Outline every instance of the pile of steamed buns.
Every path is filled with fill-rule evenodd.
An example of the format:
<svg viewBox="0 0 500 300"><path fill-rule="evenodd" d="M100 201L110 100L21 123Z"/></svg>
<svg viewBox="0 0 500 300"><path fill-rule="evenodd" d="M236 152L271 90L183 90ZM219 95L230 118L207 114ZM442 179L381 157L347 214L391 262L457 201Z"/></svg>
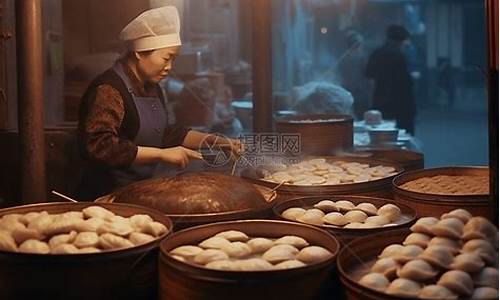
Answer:
<svg viewBox="0 0 500 300"><path fill-rule="evenodd" d="M302 267L324 261L332 257L332 253L323 247L311 245L308 241L301 237L290 235L279 238L255 237L250 237L243 232L234 230L220 232L213 236L202 241L196 245L183 245L171 250L169 253L171 257L180 261L215 270L234 271L264 271L279 270Z"/></svg>
<svg viewBox="0 0 500 300"><path fill-rule="evenodd" d="M282 212L282 217L289 220L318 226L327 225L332 225L345 228L372 228L392 226L397 225L402 216L400 208L393 204L386 204L378 208L371 203L366 202L355 205L350 201L346 200L340 200L335 202L331 200L322 200L317 203L311 208L307 209L299 207L291 207Z"/></svg>
<svg viewBox="0 0 500 300"><path fill-rule="evenodd" d="M407 236L402 244L393 244L386 247L380 254L368 273L359 280L359 285L395 296L429 299L498 299L498 230L488 219L481 217L473 217L467 210L458 209L442 215L440 219L432 217L422 217L411 228L412 233Z"/></svg>
<svg viewBox="0 0 500 300"><path fill-rule="evenodd" d="M95 253L132 247L150 242L167 233L168 229L162 223L156 222L148 215L138 214L127 218L117 215L101 206L90 206L80 211L70 211L59 214L50 214L46 211L4 215L0 220L0 250L3 251L42 254L72 254Z"/></svg>

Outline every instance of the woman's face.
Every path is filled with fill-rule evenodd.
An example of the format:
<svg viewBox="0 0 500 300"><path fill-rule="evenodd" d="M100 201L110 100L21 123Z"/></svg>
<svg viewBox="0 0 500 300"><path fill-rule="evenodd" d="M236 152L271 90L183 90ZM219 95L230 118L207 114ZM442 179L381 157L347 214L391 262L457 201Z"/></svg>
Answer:
<svg viewBox="0 0 500 300"><path fill-rule="evenodd" d="M153 83L157 83L166 77L170 71L172 67L172 63L175 58L179 53L180 47L176 46L177 47L171 47L154 50L152 51L138 52L136 56L138 60L137 61L137 69L141 78L145 80Z"/></svg>

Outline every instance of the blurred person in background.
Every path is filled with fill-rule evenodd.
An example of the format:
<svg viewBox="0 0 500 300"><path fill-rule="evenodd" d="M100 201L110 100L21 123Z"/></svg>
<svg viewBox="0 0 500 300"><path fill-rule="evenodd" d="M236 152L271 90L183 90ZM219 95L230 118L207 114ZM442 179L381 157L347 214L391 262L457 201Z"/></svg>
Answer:
<svg viewBox="0 0 500 300"><path fill-rule="evenodd" d="M158 83L168 75L181 46L180 33L180 21L177 9L171 5L144 12L131 22L122 30L120 37L127 49L126 53L116 61L114 66L97 77L89 86L83 97L80 109L78 132L78 140L81 152L86 162L82 180L77 192L77 197L82 200L91 200L110 193L117 188L136 181L164 175L157 172L167 166L173 169L186 167L190 160L203 158L198 150L203 141L215 143L220 140L234 153L238 153L242 147L237 140L219 139L215 136L192 130L175 123L168 116L167 103Z"/></svg>
<svg viewBox="0 0 500 300"><path fill-rule="evenodd" d="M386 31L386 42L381 47L377 49L370 55L366 69L366 73L367 77L373 79L375 84L373 96L373 108L381 111L385 119L395 119L399 128L404 129L413 135L415 131L415 122L416 108L413 90L413 80L409 70L407 60L402 50L403 45L409 37L409 33L403 26L397 25L389 25Z"/></svg>
<svg viewBox="0 0 500 300"><path fill-rule="evenodd" d="M372 107L370 99L371 95L371 86L369 81L365 75L365 70L368 59L368 56L364 48L364 39L359 33L354 30L348 30L345 35L347 47L346 53L341 58L337 66L337 71L340 84L351 93L354 100L353 108L355 116L359 119L363 119L363 113Z"/></svg>
<svg viewBox="0 0 500 300"><path fill-rule="evenodd" d="M437 84L440 89L446 93L448 106L449 108L453 108L455 103L456 85L455 70L452 66L449 58L445 57L439 57L437 61L437 68L438 72L437 77Z"/></svg>

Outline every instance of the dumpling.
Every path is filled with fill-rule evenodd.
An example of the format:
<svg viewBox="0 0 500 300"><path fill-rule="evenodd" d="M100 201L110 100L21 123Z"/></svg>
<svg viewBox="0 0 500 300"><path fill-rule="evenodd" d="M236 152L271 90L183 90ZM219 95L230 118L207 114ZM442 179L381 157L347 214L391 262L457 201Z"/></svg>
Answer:
<svg viewBox="0 0 500 300"><path fill-rule="evenodd" d="M350 183L354 182L354 181L357 177L357 175L352 175L343 173L343 176L340 177L340 182L343 183Z"/></svg>
<svg viewBox="0 0 500 300"><path fill-rule="evenodd" d="M17 252L17 247L16 243L14 239L10 234L9 232L1 230L0 233L0 251L4 251Z"/></svg>
<svg viewBox="0 0 500 300"><path fill-rule="evenodd" d="M363 173L363 169L357 166L351 166L346 169L346 170L348 174L353 175L361 175L359 174Z"/></svg>
<svg viewBox="0 0 500 300"><path fill-rule="evenodd" d="M335 206L337 207L339 211L344 212L346 212L354 209L355 207L353 203L349 201L345 200L340 200L335 202Z"/></svg>
<svg viewBox="0 0 500 300"><path fill-rule="evenodd" d="M420 259L416 259L408 262L400 269L397 271L397 275L402 278L405 278L420 282L429 280L435 277L439 272L433 268L430 264L425 261Z"/></svg>
<svg viewBox="0 0 500 300"><path fill-rule="evenodd" d="M56 235L51 238L50 237L49 244L50 248L55 248L57 245L62 244L68 244L73 243L73 242L77 235L77 233L78 232L74 231L69 232L71 233L65 234Z"/></svg>
<svg viewBox="0 0 500 300"><path fill-rule="evenodd" d="M347 212L344 216L347 221L351 223L353 222L357 222L361 223L365 221L368 218L367 214L359 210L354 210Z"/></svg>
<svg viewBox="0 0 500 300"><path fill-rule="evenodd" d="M377 213L379 216L383 216L387 218L390 222L393 222L399 219L401 215L401 211L398 206L389 203L384 205L378 209Z"/></svg>
<svg viewBox="0 0 500 300"><path fill-rule="evenodd" d="M283 261L295 259L295 256L299 253L298 249L292 246L287 244L282 244L284 245L278 245L274 246L268 250L263 254L262 258L273 264L278 263Z"/></svg>
<svg viewBox="0 0 500 300"><path fill-rule="evenodd" d="M105 220L100 218L94 217L75 223L75 230L79 232L96 232L99 227L106 222L105 221Z"/></svg>
<svg viewBox="0 0 500 300"><path fill-rule="evenodd" d="M397 255L403 250L404 246L403 246L399 244L392 244L386 247L385 247L381 254L377 257L382 258L388 258L392 257L393 258Z"/></svg>
<svg viewBox="0 0 500 300"><path fill-rule="evenodd" d="M300 249L305 247L309 245L309 244L306 240L302 238L297 236L289 235L290 236L285 236L278 239L274 241L274 244L277 245L286 244L294 246L296 248Z"/></svg>
<svg viewBox="0 0 500 300"><path fill-rule="evenodd" d="M49 214L45 211L46 212L30 212L21 216L18 220L18 221L22 223L26 226L32 221L38 217L43 213L47 215Z"/></svg>
<svg viewBox="0 0 500 300"><path fill-rule="evenodd" d="M355 208L364 212L368 215L372 216L377 214L377 208L371 203L365 202L357 205Z"/></svg>
<svg viewBox="0 0 500 300"><path fill-rule="evenodd" d="M228 254L230 258L241 258L249 256L252 252L251 248L246 244L242 242L231 242L231 243L227 245L222 247L221 250Z"/></svg>
<svg viewBox="0 0 500 300"><path fill-rule="evenodd" d="M380 216L376 215L378 216L373 216L366 218L365 223L365 224L369 224L373 226L371 227L377 227L385 225L390 223L390 220L385 216Z"/></svg>
<svg viewBox="0 0 500 300"><path fill-rule="evenodd" d="M12 230L11 234L17 244L21 244L25 241L29 239L33 239L42 240L46 237L44 235L36 230L32 229L29 229L23 226L23 227L20 226Z"/></svg>
<svg viewBox="0 0 500 300"><path fill-rule="evenodd" d="M266 238L253 238L247 242L247 245L252 249L252 253L256 254L265 252L266 251L271 248L274 244L275 243L271 240Z"/></svg>
<svg viewBox="0 0 500 300"><path fill-rule="evenodd" d="M97 230L98 235L99 234L110 233L119 236L127 236L134 231L134 229L129 222L119 221L112 222L110 221L106 221L100 225Z"/></svg>
<svg viewBox="0 0 500 300"><path fill-rule="evenodd" d="M303 248L299 253L297 256L297 259L305 263L310 264L317 263L326 260L332 256L332 253L326 249L322 247L318 246L308 246L310 247Z"/></svg>
<svg viewBox="0 0 500 300"><path fill-rule="evenodd" d="M9 223L12 222L21 222L20 220L23 216L22 214L12 213L13 214L9 214L2 216L2 217L0 221L5 221Z"/></svg>
<svg viewBox="0 0 500 300"><path fill-rule="evenodd" d="M67 211L69 212L62 213L60 216L60 217L65 218L69 218L74 219L72 218L79 219L83 219L84 217L84 215L82 211Z"/></svg>
<svg viewBox="0 0 500 300"><path fill-rule="evenodd" d="M496 252L492 245L488 242L484 240L480 239L472 239L474 240L470 240L464 244L461 250L462 253L469 253L471 252L479 254L482 259L487 263L491 263L495 262L496 258Z"/></svg>
<svg viewBox="0 0 500 300"><path fill-rule="evenodd" d="M94 247L85 247L87 248L82 248L78 250L78 253L83 254L89 254L98 253L102 252L102 250Z"/></svg>
<svg viewBox="0 0 500 300"><path fill-rule="evenodd" d="M112 218L115 214L112 212L103 207L99 206L89 206L82 210L83 214L84 214L85 218L90 218L95 217L103 219L108 219Z"/></svg>
<svg viewBox="0 0 500 300"><path fill-rule="evenodd" d="M476 286L482 286L496 288L499 286L499 270L491 267L486 267L479 272L473 275L473 281Z"/></svg>
<svg viewBox="0 0 500 300"><path fill-rule="evenodd" d="M137 231L141 232L143 227L144 228L146 227L148 223L150 223L154 221L149 215L143 214L137 214L130 217L129 218L130 225Z"/></svg>
<svg viewBox="0 0 500 300"><path fill-rule="evenodd" d="M429 246L420 254L418 258L422 259L430 263L435 266L442 268L448 268L453 261L454 257L452 252L449 248L440 246Z"/></svg>
<svg viewBox="0 0 500 300"><path fill-rule="evenodd" d="M187 262L187 259L181 256L176 255L172 255L170 256L176 260L183 262Z"/></svg>
<svg viewBox="0 0 500 300"><path fill-rule="evenodd" d="M426 286L420 291L419 298L425 299L444 300L454 300L458 299L458 296L445 287L438 285L429 285L427 286Z"/></svg>
<svg viewBox="0 0 500 300"><path fill-rule="evenodd" d="M340 182L339 175L337 174L326 174L328 175L324 175L327 179L324 185L336 185L340 184Z"/></svg>
<svg viewBox="0 0 500 300"><path fill-rule="evenodd" d="M289 182L293 181L293 179L292 175L285 171L280 171L272 174L271 178L276 182L280 182L278 183L285 182Z"/></svg>
<svg viewBox="0 0 500 300"><path fill-rule="evenodd" d="M289 260L285 261L275 265L274 268L275 269L281 270L286 269L298 268L301 267L306 266L306 264L298 260Z"/></svg>
<svg viewBox="0 0 500 300"><path fill-rule="evenodd" d="M401 266L391 257L386 257L388 258L382 258L376 261L374 265L372 266L370 270L375 273L380 273L387 277L389 279L391 279L395 277L397 269Z"/></svg>
<svg viewBox="0 0 500 300"><path fill-rule="evenodd" d="M433 235L431 228L440 221L437 218L433 217L422 217L424 218L419 218L416 222L410 229L414 232L421 233L429 235Z"/></svg>
<svg viewBox="0 0 500 300"><path fill-rule="evenodd" d="M403 245L415 245L419 246L423 248L426 248L430 240L430 237L424 234L420 233L411 233L411 234L407 236L403 243Z"/></svg>
<svg viewBox="0 0 500 300"><path fill-rule="evenodd" d="M18 251L24 253L45 254L46 254L50 253L50 249L48 244L44 242L38 240L30 239L31 240L27 240L20 245Z"/></svg>
<svg viewBox="0 0 500 300"><path fill-rule="evenodd" d="M358 175L354 178L353 182L354 181L355 183L366 182L371 180L371 175L363 173Z"/></svg>
<svg viewBox="0 0 500 300"><path fill-rule="evenodd" d="M465 225L472 217L472 215L467 210L463 209L457 209L453 210L448 213L444 213L441 217L441 219L451 218L455 218L460 219Z"/></svg>
<svg viewBox="0 0 500 300"><path fill-rule="evenodd" d="M76 230L76 227L77 223L81 222L81 219L62 216L58 216L60 217L55 217L51 223L47 226L43 232L45 235L50 236L60 234L68 233Z"/></svg>
<svg viewBox="0 0 500 300"><path fill-rule="evenodd" d="M361 285L367 288L383 292L386 290L390 283L388 279L383 275L379 273L369 273L361 278L358 282Z"/></svg>
<svg viewBox="0 0 500 300"><path fill-rule="evenodd" d="M466 296L471 295L474 285L472 280L468 273L462 271L456 270L452 270L443 274L438 281L437 284L445 287L457 294L462 296Z"/></svg>
<svg viewBox="0 0 500 300"><path fill-rule="evenodd" d="M366 228L363 223L355 222L351 223L349 223L342 228L353 229L357 229Z"/></svg>
<svg viewBox="0 0 500 300"><path fill-rule="evenodd" d="M306 211L305 209L297 207L287 208L282 214L282 217L289 220L296 221L298 217L302 216Z"/></svg>
<svg viewBox="0 0 500 300"><path fill-rule="evenodd" d="M263 259L259 258L249 258L251 259L239 260L235 262L235 263L238 270L245 271L261 271L272 270L274 266L267 261Z"/></svg>
<svg viewBox="0 0 500 300"><path fill-rule="evenodd" d="M234 261L228 260L218 260L210 262L204 266L207 268L216 270L227 271L232 271L237 270L237 267Z"/></svg>
<svg viewBox="0 0 500 300"><path fill-rule="evenodd" d="M135 245L140 245L148 243L154 240L156 238L148 234L137 232L132 232L129 237L129 240Z"/></svg>
<svg viewBox="0 0 500 300"><path fill-rule="evenodd" d="M303 215L299 216L296 220L303 223L314 225L323 225L322 217L323 219L324 215L325 214L321 211L317 209L308 209Z"/></svg>
<svg viewBox="0 0 500 300"><path fill-rule="evenodd" d="M220 237L211 237L201 242L199 245L201 248L210 249L221 249L226 246L229 246L231 242L230 242L224 238Z"/></svg>
<svg viewBox="0 0 500 300"><path fill-rule="evenodd" d="M314 207L323 211L324 212L334 212L338 211L338 209L334 202L330 200L323 200L314 205Z"/></svg>
<svg viewBox="0 0 500 300"><path fill-rule="evenodd" d="M460 242L457 240L444 237L433 237L429 242L427 246L429 247L432 246L440 246L449 248L453 253L458 253L460 249Z"/></svg>
<svg viewBox="0 0 500 300"><path fill-rule="evenodd" d="M481 287L475 289L472 294L471 299L484 300L489 299L487 300L498 299L499 297L499 293L497 289L489 287Z"/></svg>
<svg viewBox="0 0 500 300"><path fill-rule="evenodd" d="M195 256L193 260L196 264L204 265L214 261L221 260L225 260L229 259L229 258L228 254L221 250L217 249L208 249L204 250Z"/></svg>
<svg viewBox="0 0 500 300"><path fill-rule="evenodd" d="M127 248L132 247L135 245L133 243L126 239L120 236L115 235L111 233L105 233L99 236L99 244L102 248L107 250L112 249Z"/></svg>
<svg viewBox="0 0 500 300"><path fill-rule="evenodd" d="M401 250L401 252L397 253L394 259L398 262L403 264L418 257L424 252L423 248L420 247L415 245L407 245L409 246L404 246Z"/></svg>
<svg viewBox="0 0 500 300"><path fill-rule="evenodd" d="M140 231L143 233L150 234L155 237L158 237L164 234L168 233L168 228L163 224L159 222L150 222Z"/></svg>
<svg viewBox="0 0 500 300"><path fill-rule="evenodd" d="M360 224L358 228L362 228L360 229L366 228L370 229L371 228L377 228L386 226L384 225L378 225L372 222L367 222L369 223L364 222L366 223L357 223Z"/></svg>
<svg viewBox="0 0 500 300"><path fill-rule="evenodd" d="M482 269L483 268L485 264L477 253L464 253L455 257L454 260L450 266L450 269L461 270L469 273L473 273L478 271Z"/></svg>
<svg viewBox="0 0 500 300"><path fill-rule="evenodd" d="M129 218L126 218L122 216L116 215L108 219L107 220L107 221L114 222L123 222L131 225L130 220Z"/></svg>
<svg viewBox="0 0 500 300"><path fill-rule="evenodd" d="M498 229L487 219L483 217L473 217L466 223L463 229L462 239L467 241L473 239L483 239L491 241L494 245L498 244Z"/></svg>
<svg viewBox="0 0 500 300"><path fill-rule="evenodd" d="M240 231L232 230L227 231L221 232L215 235L215 236L222 237L228 240L228 241L235 242L239 241L240 242L245 242L249 240L249 237L244 233Z"/></svg>
<svg viewBox="0 0 500 300"><path fill-rule="evenodd" d="M204 251L203 250L203 249L199 247L190 245L185 245L175 248L168 253L172 256L176 255L179 256L189 259L193 258L197 255Z"/></svg>
<svg viewBox="0 0 500 300"><path fill-rule="evenodd" d="M390 224L386 224L381 227L388 227L397 226L401 224L392 223L388 223Z"/></svg>
<svg viewBox="0 0 500 300"><path fill-rule="evenodd" d="M390 295L396 296L409 297L417 297L419 294L421 290L421 285L418 283L414 281L408 279L402 278L398 278L391 282L389 286L386 290L385 292Z"/></svg>
<svg viewBox="0 0 500 300"><path fill-rule="evenodd" d="M432 226L431 230L432 232L435 236L446 237L457 239L461 239L462 231L464 226L463 222L459 219L455 218L447 218L445 219L439 221L439 222Z"/></svg>
<svg viewBox="0 0 500 300"><path fill-rule="evenodd" d="M76 247L81 248L93 247L97 247L99 243L99 236L94 232L80 232L76 237L73 243Z"/></svg>
<svg viewBox="0 0 500 300"><path fill-rule="evenodd" d="M80 253L78 248L75 245L71 244L67 244L63 243L65 244L59 244L56 246L50 249L50 253L53 254L73 254Z"/></svg>
<svg viewBox="0 0 500 300"><path fill-rule="evenodd" d="M326 214L323 218L323 222L333 225L340 226L342 226L349 223L349 222L341 213L337 212L333 212Z"/></svg>
<svg viewBox="0 0 500 300"><path fill-rule="evenodd" d="M40 214L37 218L33 219L28 225L27 228L29 229L33 229L43 234L45 234L47 230L47 228L51 225L53 221L53 217L51 215L47 214Z"/></svg>

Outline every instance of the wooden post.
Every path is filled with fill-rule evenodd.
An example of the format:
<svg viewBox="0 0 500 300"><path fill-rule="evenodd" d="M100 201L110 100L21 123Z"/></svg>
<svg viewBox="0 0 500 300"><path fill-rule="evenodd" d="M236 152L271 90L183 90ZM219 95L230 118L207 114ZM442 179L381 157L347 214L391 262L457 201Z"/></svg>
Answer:
<svg viewBox="0 0 500 300"><path fill-rule="evenodd" d="M499 218L498 169L499 162L498 157L499 148L498 143L499 136L498 131L498 114L499 108L498 79L498 27L499 26L498 19L498 0L486 0L486 21L488 48L488 96L489 140L489 155L490 177L490 197L491 217L494 224L498 224Z"/></svg>
<svg viewBox="0 0 500 300"><path fill-rule="evenodd" d="M27 203L44 202L46 199L45 154L44 123L43 74L41 0L16 0L16 9L18 76L18 114L21 167L21 180L22 202Z"/></svg>
<svg viewBox="0 0 500 300"><path fill-rule="evenodd" d="M273 111L272 88L272 63L271 24L272 11L271 10L271 0L252 0L252 61L253 83L253 128L254 132L271 132L273 129Z"/></svg>

